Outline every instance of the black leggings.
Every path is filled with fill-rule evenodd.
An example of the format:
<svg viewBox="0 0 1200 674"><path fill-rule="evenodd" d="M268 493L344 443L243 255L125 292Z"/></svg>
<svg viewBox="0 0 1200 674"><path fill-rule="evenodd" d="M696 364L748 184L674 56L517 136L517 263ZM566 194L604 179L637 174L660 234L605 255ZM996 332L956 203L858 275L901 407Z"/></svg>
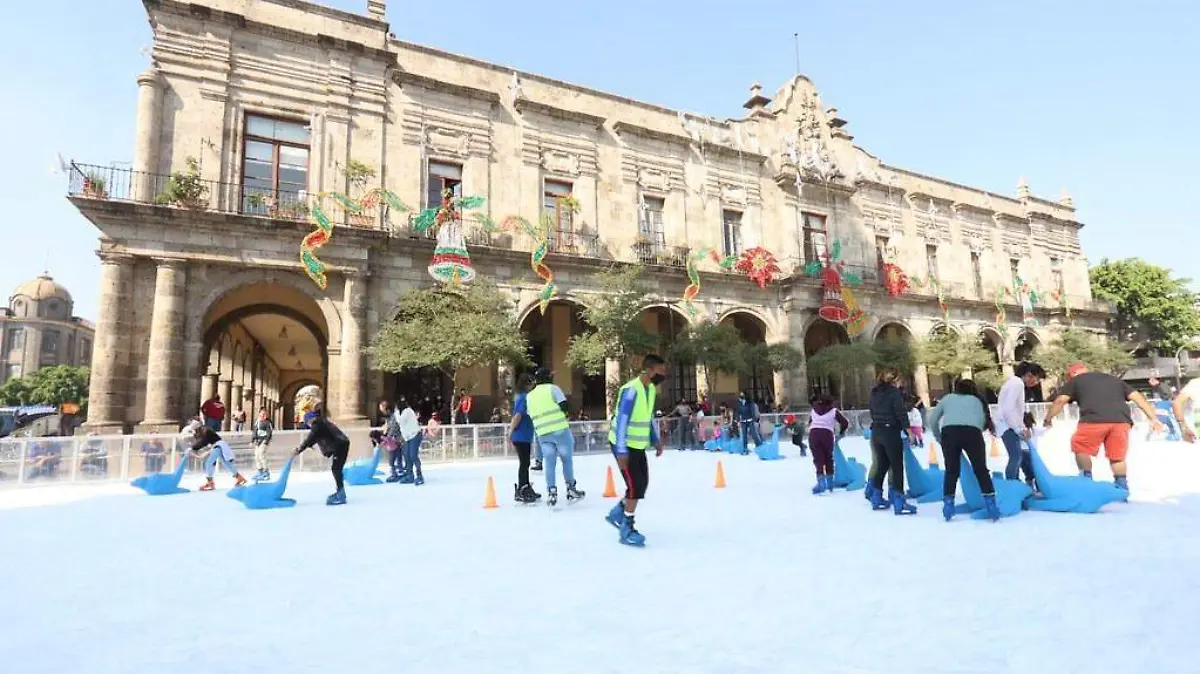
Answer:
<svg viewBox="0 0 1200 674"><path fill-rule="evenodd" d="M976 427L955 425L942 427L942 442L946 465L944 477L943 496L954 497L961 470L961 462L962 452L966 454L983 494L994 494L994 485L986 463L986 444L982 431Z"/></svg>
<svg viewBox="0 0 1200 674"><path fill-rule="evenodd" d="M529 475L531 448L531 443L527 442L518 442L514 441L513 444L517 454L519 462L518 473L518 485L523 486L530 483Z"/></svg>
<svg viewBox="0 0 1200 674"><path fill-rule="evenodd" d="M348 457L349 449L349 444L337 448L331 456L331 471L335 480L336 488L339 492L344 490L343 470Z"/></svg>
<svg viewBox="0 0 1200 674"><path fill-rule="evenodd" d="M885 474L890 474L890 486L891 490L902 494L904 490L904 451L900 426L888 426L872 425L871 446L873 464L871 470L870 484L877 490L882 490L883 482Z"/></svg>

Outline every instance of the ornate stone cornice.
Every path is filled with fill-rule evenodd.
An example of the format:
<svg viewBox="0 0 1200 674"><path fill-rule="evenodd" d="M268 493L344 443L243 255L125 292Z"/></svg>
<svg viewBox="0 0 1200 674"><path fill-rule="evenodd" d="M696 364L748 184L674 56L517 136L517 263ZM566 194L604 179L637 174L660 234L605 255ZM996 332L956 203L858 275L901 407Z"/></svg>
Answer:
<svg viewBox="0 0 1200 674"><path fill-rule="evenodd" d="M434 78L401 69L397 69L392 72L392 78L394 82L402 86L410 84L434 91L485 101L494 105L499 104L501 99L500 94L496 92Z"/></svg>

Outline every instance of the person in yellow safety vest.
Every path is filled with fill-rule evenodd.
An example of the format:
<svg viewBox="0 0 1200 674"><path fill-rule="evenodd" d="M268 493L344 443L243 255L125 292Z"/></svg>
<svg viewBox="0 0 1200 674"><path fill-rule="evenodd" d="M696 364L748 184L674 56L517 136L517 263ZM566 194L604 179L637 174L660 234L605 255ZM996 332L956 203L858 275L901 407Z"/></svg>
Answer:
<svg viewBox="0 0 1200 674"><path fill-rule="evenodd" d="M552 383L552 375L547 368L539 368L534 374L535 387L526 396L527 413L533 425L533 429L542 451L547 489L547 506L555 506L557 502L556 463L560 458L563 466L563 476L567 486L568 503L584 498L585 493L577 489L573 469L573 459L574 439L569 426L566 397L560 388Z"/></svg>
<svg viewBox="0 0 1200 674"><path fill-rule="evenodd" d="M662 456L662 443L654 416L657 386L666 380L666 362L658 355L647 355L643 361L641 374L621 387L610 421L609 443L626 485L624 500L616 505L606 516L606 520L619 530L619 541L625 545L643 546L646 538L634 528L634 515L639 500L643 499L648 485L649 473L646 451L652 446L656 448L656 456Z"/></svg>

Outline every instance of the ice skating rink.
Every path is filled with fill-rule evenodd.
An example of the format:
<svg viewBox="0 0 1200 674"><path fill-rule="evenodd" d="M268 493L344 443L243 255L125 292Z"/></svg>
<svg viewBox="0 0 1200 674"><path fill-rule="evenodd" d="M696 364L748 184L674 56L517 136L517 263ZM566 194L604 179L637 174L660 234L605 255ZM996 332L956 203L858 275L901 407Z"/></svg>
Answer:
<svg viewBox="0 0 1200 674"><path fill-rule="evenodd" d="M1138 441L1131 452L1132 503L1109 505L1097 516L1026 512L996 524L963 517L943 523L938 504L923 505L915 518L870 511L860 492L812 496L813 465L788 444L786 460L672 451L652 461L649 494L637 520L648 547L623 547L602 517L615 501L601 498L608 456L579 457L575 466L586 501L556 509L511 504L515 462L428 467L424 487L393 484L349 488L346 507L325 507L329 476L294 476L287 495L300 501L292 510L250 511L225 495L227 475L216 492L151 498L126 487L33 488L0 494L0 671L16 674L457 673L583 674L612 672L1021 674L1182 673L1200 669L1200 600L1200 446ZM1041 453L1054 472L1074 473L1063 429L1044 439ZM495 476L501 508L481 509L487 476ZM864 440L846 439L846 453L868 463ZM722 459L728 488L713 489L716 460Z"/></svg>

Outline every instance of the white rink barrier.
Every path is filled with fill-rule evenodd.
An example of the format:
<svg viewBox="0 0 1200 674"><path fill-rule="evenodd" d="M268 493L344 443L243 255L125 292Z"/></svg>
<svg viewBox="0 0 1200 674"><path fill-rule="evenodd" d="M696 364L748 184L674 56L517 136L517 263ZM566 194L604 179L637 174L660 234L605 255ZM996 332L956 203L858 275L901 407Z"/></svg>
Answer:
<svg viewBox="0 0 1200 674"><path fill-rule="evenodd" d="M127 482L139 476L173 468L187 448L178 434L135 434L131 435L15 438L0 438L0 489L21 486ZM442 425L426 431L420 455L424 464L516 458L509 437L509 424ZM718 421L714 416L701 421L699 425L666 416L659 421L664 444L674 447L686 439L699 443L712 437ZM607 453L607 421L571 422L577 454ZM272 472L280 469L293 449L304 440L307 430L275 431L266 456ZM248 475L254 472L254 449L250 431L222 433L235 451L237 468ZM344 428L351 441L350 460L371 455L370 427ZM300 471L327 471L330 463L315 447L301 455L292 469ZM850 435L858 435L871 424L866 410L846 410ZM775 423L781 423L786 414L762 414L761 431L768 439ZM188 456L187 474L203 472L203 458ZM1049 404L1027 405L1040 423ZM1071 405L1059 418L1070 423L1077 419L1077 410ZM794 413L807 425L807 412ZM1140 411L1135 410L1135 421L1141 421ZM786 432L781 435L783 442L791 439ZM386 455L380 465L386 467Z"/></svg>

